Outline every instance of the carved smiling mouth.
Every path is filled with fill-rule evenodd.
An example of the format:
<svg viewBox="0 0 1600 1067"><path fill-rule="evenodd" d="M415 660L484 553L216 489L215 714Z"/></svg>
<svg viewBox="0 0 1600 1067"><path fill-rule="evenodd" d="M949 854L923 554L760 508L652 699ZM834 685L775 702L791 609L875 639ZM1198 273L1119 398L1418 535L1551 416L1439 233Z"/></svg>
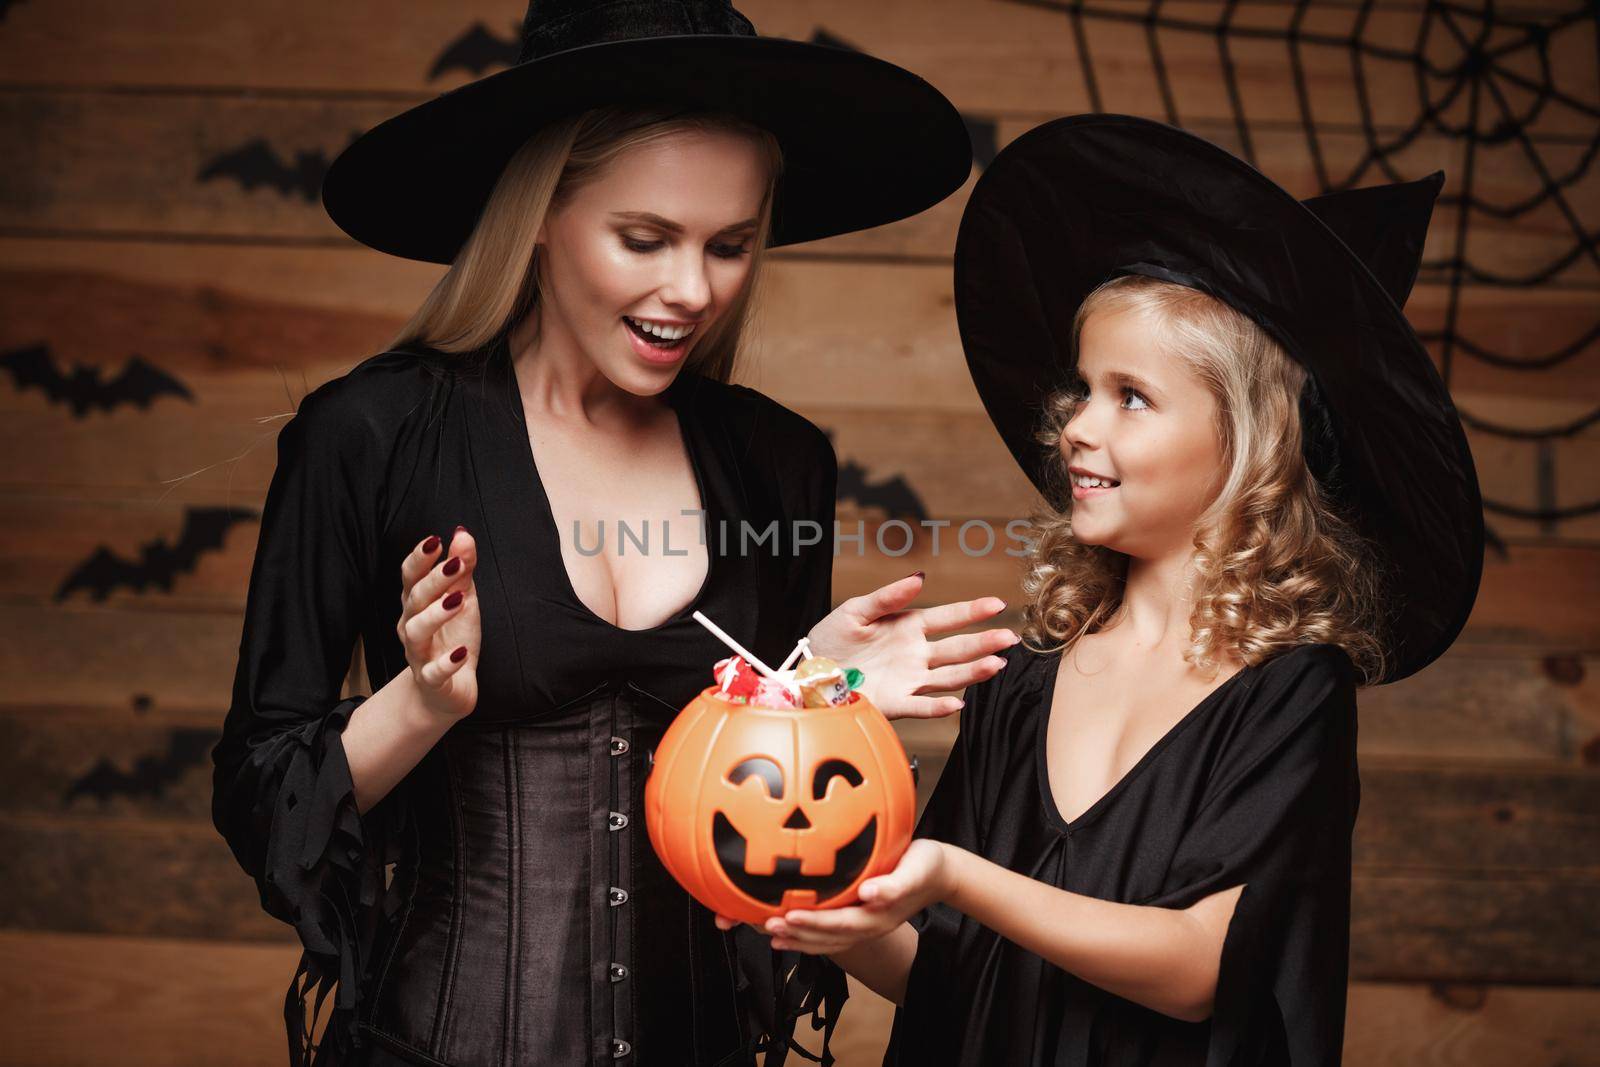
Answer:
<svg viewBox="0 0 1600 1067"><path fill-rule="evenodd" d="M724 872L740 891L764 904L779 905L788 890L812 890L818 903L838 894L854 880L864 868L872 855L876 837L876 816L872 817L859 834L837 851L833 874L812 877L801 873L801 860L797 857L778 857L773 875L758 875L745 872L747 841L720 811L713 818L713 841L717 856Z"/></svg>

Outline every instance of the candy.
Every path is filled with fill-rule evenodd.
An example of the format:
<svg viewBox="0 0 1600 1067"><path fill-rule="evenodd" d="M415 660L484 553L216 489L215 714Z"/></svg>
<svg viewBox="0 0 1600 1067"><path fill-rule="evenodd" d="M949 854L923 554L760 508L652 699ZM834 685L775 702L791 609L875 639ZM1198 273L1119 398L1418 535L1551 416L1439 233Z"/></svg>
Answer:
<svg viewBox="0 0 1600 1067"><path fill-rule="evenodd" d="M845 672L837 662L827 657L817 656L804 659L796 670L795 680L800 685L804 706L814 708L836 706L848 700L851 689Z"/></svg>
<svg viewBox="0 0 1600 1067"><path fill-rule="evenodd" d="M751 704L764 707L790 708L799 706L792 692L781 682L761 677L754 692L749 699Z"/></svg>
<svg viewBox="0 0 1600 1067"><path fill-rule="evenodd" d="M759 684L764 680L754 667L738 655L719 660L714 667L714 677L722 694L730 698L749 698L755 693Z"/></svg>

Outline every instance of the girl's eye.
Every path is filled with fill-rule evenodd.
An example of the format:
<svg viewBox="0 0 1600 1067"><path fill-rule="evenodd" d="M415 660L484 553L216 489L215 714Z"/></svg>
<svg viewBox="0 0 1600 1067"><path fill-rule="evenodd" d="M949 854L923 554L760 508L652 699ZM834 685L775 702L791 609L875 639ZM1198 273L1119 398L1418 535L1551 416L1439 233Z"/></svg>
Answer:
<svg viewBox="0 0 1600 1067"><path fill-rule="evenodd" d="M1130 387L1123 387L1124 400L1134 400L1138 401L1139 406L1130 409L1133 410L1145 410L1149 408L1148 402L1144 396L1136 390Z"/></svg>
<svg viewBox="0 0 1600 1067"><path fill-rule="evenodd" d="M715 243L709 246L713 254L720 258L733 259L748 254L749 250L748 246L719 243Z"/></svg>

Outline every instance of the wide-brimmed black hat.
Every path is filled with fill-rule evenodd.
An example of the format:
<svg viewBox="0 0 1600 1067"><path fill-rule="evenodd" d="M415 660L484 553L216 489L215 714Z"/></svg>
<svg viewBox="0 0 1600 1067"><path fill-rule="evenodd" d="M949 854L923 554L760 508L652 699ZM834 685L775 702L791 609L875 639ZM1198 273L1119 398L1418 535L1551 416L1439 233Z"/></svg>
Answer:
<svg viewBox="0 0 1600 1067"><path fill-rule="evenodd" d="M532 0L524 22L518 63L389 118L354 141L333 161L324 180L321 199L333 220L360 243L400 256L437 263L452 263L510 157L544 122L607 105L663 106L729 112L771 131L781 143L785 167L775 199L770 245L790 244L876 226L918 213L945 198L965 181L971 170L971 144L961 115L938 90L910 71L850 49L758 36L750 21L723 0Z"/></svg>
<svg viewBox="0 0 1600 1067"><path fill-rule="evenodd" d="M1243 161L1198 136L1165 124L1129 116L1096 114L1052 120L1022 135L1000 152L975 185L958 233L954 278L958 323L968 366L990 418L1030 480L1058 506L1048 450L1036 440L1045 396L1072 378L1072 320L1087 294L1114 275L1139 273L1182 284L1217 297L1263 326L1309 373L1301 407L1307 465L1381 554L1390 593L1388 637L1392 660L1383 682L1405 678L1438 657L1457 637L1475 601L1483 564L1484 526L1476 472L1458 413L1423 345L1401 310L1418 272L1427 225L1444 176L1325 195L1302 202Z"/></svg>

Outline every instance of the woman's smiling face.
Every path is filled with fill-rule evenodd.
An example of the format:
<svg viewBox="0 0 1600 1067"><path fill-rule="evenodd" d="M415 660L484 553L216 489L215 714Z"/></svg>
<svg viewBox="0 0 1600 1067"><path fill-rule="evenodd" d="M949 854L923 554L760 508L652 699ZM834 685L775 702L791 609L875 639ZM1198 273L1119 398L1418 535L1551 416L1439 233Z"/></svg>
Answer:
<svg viewBox="0 0 1600 1067"><path fill-rule="evenodd" d="M732 305L749 279L758 218L770 180L759 146L751 139L729 131L676 132L623 150L596 178L580 186L548 216L538 236L542 343L579 351L617 386L640 395L654 395L670 383L707 330Z"/></svg>
<svg viewBox="0 0 1600 1067"><path fill-rule="evenodd" d="M1196 522L1222 486L1223 447L1218 434L1218 407L1214 396L1183 360L1168 355L1161 349L1157 324L1147 315L1130 310L1092 312L1081 327L1077 368L1081 400L1058 444L1073 481L1072 529L1075 539L1148 560L1191 549Z"/></svg>

